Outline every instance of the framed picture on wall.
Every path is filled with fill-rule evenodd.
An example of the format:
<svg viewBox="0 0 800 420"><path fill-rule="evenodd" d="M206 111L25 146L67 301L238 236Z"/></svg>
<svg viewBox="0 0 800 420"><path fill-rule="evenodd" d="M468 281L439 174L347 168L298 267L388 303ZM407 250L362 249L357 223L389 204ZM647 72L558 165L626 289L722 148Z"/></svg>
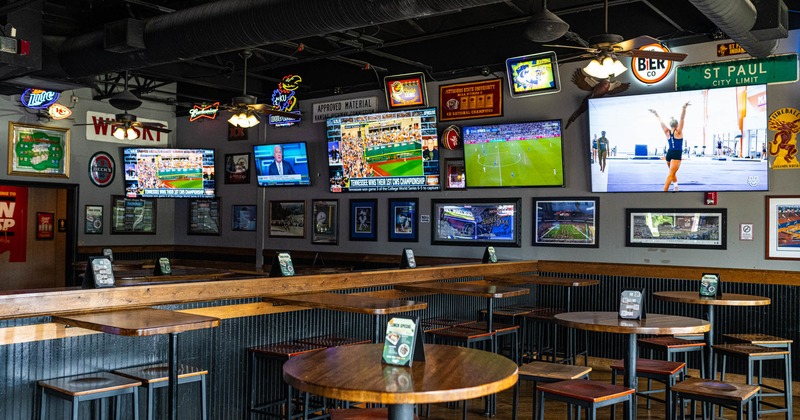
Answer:
<svg viewBox="0 0 800 420"><path fill-rule="evenodd" d="M598 247L597 224L599 218L598 197L561 197L545 198L533 197L534 216L533 231L533 246Z"/></svg>
<svg viewBox="0 0 800 420"><path fill-rule="evenodd" d="M69 178L70 143L69 128L49 127L19 123L11 121L8 127L9 138L8 145L8 175L24 175Z"/></svg>
<svg viewBox="0 0 800 420"><path fill-rule="evenodd" d="M388 234L389 241L408 242L418 242L419 207L417 198L410 198L408 199L389 199L389 236Z"/></svg>
<svg viewBox="0 0 800 420"><path fill-rule="evenodd" d="M726 249L727 231L726 209L626 209L626 246L651 248L658 247L713 249Z"/></svg>
<svg viewBox="0 0 800 420"><path fill-rule="evenodd" d="M338 200L312 200L312 211L311 213L313 226L312 231L312 243L317 244L329 244L334 245L338 243Z"/></svg>
<svg viewBox="0 0 800 420"><path fill-rule="evenodd" d="M349 239L352 241L377 241L377 199L354 199L350 201L349 223L350 229Z"/></svg>
<svg viewBox="0 0 800 420"><path fill-rule="evenodd" d="M766 196L766 225L766 259L783 259L787 260L800 259L800 214L800 195L793 196Z"/></svg>
<svg viewBox="0 0 800 420"><path fill-rule="evenodd" d="M157 220L157 203L155 199L145 198L130 199L120 195L112 196L111 213L111 234L156 234Z"/></svg>
<svg viewBox="0 0 800 420"><path fill-rule="evenodd" d="M220 226L221 210L219 197L212 199L194 199L189 201L188 212L188 225L187 234L192 235L220 235L221 231Z"/></svg>
<svg viewBox="0 0 800 420"><path fill-rule="evenodd" d="M103 205L85 205L84 230L84 234L102 234L104 225L103 220Z"/></svg>
<svg viewBox="0 0 800 420"><path fill-rule="evenodd" d="M305 238L305 200L297 201L269 201L269 237Z"/></svg>
<svg viewBox="0 0 800 420"><path fill-rule="evenodd" d="M256 231L257 215L257 205L233 205L232 210L232 231Z"/></svg>
<svg viewBox="0 0 800 420"><path fill-rule="evenodd" d="M444 159L444 175L445 179L444 183L445 189L466 189L466 184L465 165L463 159Z"/></svg>
<svg viewBox="0 0 800 420"><path fill-rule="evenodd" d="M225 184L249 184L251 171L250 166L250 153L242 153L240 154L225 154L225 173L224 178Z"/></svg>
<svg viewBox="0 0 800 420"><path fill-rule="evenodd" d="M505 199L472 199L460 200L452 199L432 200L432 230L431 243L435 245L444 245L513 246L517 247L521 246L520 223L521 198L507 198Z"/></svg>
<svg viewBox="0 0 800 420"><path fill-rule="evenodd" d="M37 212L36 215L37 224L36 233L36 240L49 240L54 239L55 223L55 217L54 213L48 212Z"/></svg>

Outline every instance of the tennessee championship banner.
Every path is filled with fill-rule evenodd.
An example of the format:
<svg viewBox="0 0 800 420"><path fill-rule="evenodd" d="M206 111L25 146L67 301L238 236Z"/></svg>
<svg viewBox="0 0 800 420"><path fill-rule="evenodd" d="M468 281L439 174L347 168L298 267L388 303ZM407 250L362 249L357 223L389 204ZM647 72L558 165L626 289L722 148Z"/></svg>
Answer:
<svg viewBox="0 0 800 420"><path fill-rule="evenodd" d="M0 260L8 259L9 262L26 262L26 243L28 204L28 188L22 187L0 186ZM7 258L4 254L10 252Z"/></svg>

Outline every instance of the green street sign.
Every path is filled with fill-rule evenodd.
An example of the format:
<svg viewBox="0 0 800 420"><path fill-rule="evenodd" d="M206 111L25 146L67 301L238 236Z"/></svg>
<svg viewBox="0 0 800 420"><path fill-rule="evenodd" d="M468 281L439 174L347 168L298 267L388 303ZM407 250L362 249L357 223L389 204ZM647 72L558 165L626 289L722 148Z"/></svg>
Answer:
<svg viewBox="0 0 800 420"><path fill-rule="evenodd" d="M676 90L680 91L713 88L762 84L792 83L798 81L798 53L791 53L760 58L754 58L725 61L718 61L698 64L678 66L676 70Z"/></svg>

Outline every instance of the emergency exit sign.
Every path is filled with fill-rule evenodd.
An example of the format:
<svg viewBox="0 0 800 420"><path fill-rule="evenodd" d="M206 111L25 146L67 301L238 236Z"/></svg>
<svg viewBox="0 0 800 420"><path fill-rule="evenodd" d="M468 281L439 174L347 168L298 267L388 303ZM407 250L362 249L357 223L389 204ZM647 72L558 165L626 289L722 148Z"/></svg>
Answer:
<svg viewBox="0 0 800 420"><path fill-rule="evenodd" d="M798 53L791 53L766 57L714 62L691 65L677 66L676 71L676 90L689 90L724 87L763 84L791 83L798 81Z"/></svg>

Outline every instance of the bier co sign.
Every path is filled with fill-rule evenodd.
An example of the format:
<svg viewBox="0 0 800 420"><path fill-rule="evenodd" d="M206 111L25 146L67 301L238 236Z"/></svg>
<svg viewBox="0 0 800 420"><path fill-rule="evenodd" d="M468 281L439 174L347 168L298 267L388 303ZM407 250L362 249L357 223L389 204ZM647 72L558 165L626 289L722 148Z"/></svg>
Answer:
<svg viewBox="0 0 800 420"><path fill-rule="evenodd" d="M91 158L89 164L89 173L91 181L96 185L100 187L106 187L113 182L115 174L115 164L113 158L108 153L102 152L96 152Z"/></svg>
<svg viewBox="0 0 800 420"><path fill-rule="evenodd" d="M56 102L60 96L60 92L48 91L40 89L29 88L23 92L20 98L21 103L26 107L32 109L46 109Z"/></svg>
<svg viewBox="0 0 800 420"><path fill-rule="evenodd" d="M656 59L640 57L632 57L631 62L631 66L633 69L633 73L636 78L643 83L648 84L654 84L664 79L669 73L672 67L672 60ZM639 50L646 51L669 52L671 51L660 44L655 43L639 47Z"/></svg>

